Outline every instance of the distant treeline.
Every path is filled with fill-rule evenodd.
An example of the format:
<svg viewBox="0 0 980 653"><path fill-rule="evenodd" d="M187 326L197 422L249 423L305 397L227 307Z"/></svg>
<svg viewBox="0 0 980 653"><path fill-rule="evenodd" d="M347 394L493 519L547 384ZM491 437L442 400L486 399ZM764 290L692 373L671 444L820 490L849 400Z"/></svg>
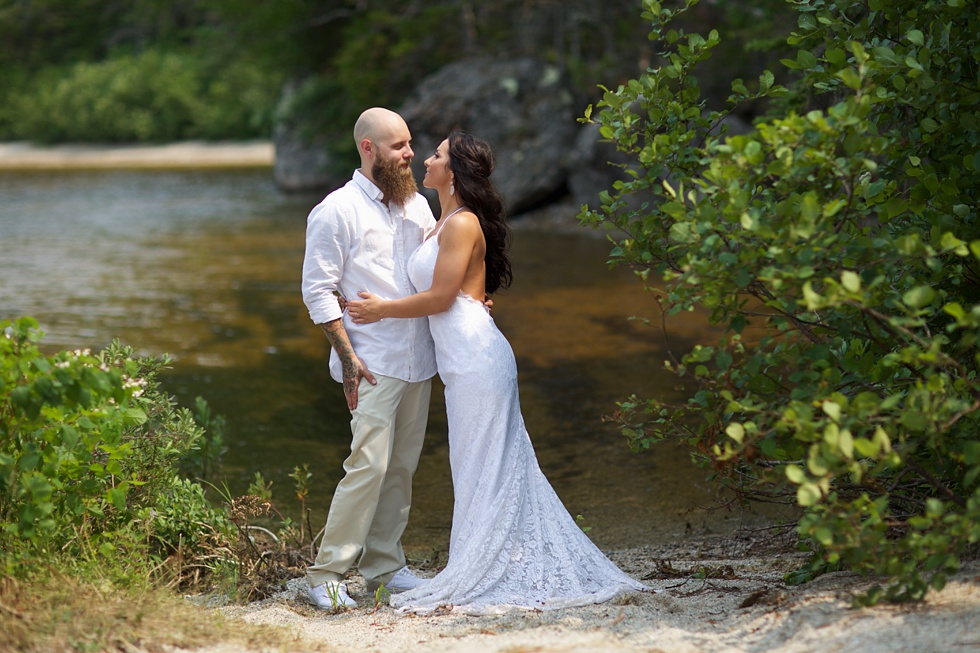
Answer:
<svg viewBox="0 0 980 653"><path fill-rule="evenodd" d="M296 0L280 3L249 0L32 0L0 5L0 140L31 140L39 142L160 142L184 139L240 139L270 136L280 91L288 80L321 77L331 92L323 94L314 110L325 121L347 124L362 107L379 104L397 107L424 77L448 63L469 56L535 56L564 66L584 101L595 99L598 84L616 84L654 65L647 36L649 26L638 0L500 0L490 3L467 0L408 2L401 0ZM790 15L784 0L702 2L693 18L735 37L716 64L726 77L756 74L772 55L768 27Z"/></svg>

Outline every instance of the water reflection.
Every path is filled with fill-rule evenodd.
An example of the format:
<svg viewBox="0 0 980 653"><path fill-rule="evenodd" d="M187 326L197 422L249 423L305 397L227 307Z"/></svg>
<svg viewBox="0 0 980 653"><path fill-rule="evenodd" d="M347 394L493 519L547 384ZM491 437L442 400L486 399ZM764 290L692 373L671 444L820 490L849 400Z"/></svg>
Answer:
<svg viewBox="0 0 980 653"><path fill-rule="evenodd" d="M326 339L310 321L299 293L306 214L319 197L284 196L275 190L267 170L232 171L0 173L0 280L0 317L32 314L43 324L48 349L105 346L114 336L148 354L171 353L176 362L163 381L184 406L200 395L229 420L229 451L223 467L231 489L243 492L257 470L273 483L273 491L286 513L295 511L289 471L306 462L314 474L313 525L319 529L348 451L348 416L340 387L328 378ZM676 395L673 378L662 373L663 341L658 331L626 318L636 314L652 317L653 307L630 272L606 269L607 244L589 232L562 234L517 226L514 244L514 287L495 299L494 318L513 344L518 361L524 414L542 466L571 512L582 515L600 546L617 547L682 536L685 529L719 529L726 525L700 511L678 514L708 501L710 493L682 452L665 448L645 455L631 454L614 428L600 420L624 395ZM446 547L452 502L441 388L436 387L429 430L415 487L416 497L406 542L417 546Z"/></svg>

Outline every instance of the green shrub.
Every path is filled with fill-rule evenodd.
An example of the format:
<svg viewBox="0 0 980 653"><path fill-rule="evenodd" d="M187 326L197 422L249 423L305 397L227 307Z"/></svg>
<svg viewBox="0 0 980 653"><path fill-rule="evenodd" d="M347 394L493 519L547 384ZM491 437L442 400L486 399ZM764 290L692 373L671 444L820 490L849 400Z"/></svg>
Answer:
<svg viewBox="0 0 980 653"><path fill-rule="evenodd" d="M724 334L717 343L699 345L667 365L696 390L682 407L634 397L622 403L617 416L630 443L639 450L664 439L687 441L718 478L744 496L795 501L803 512L796 529L814 549L813 561L790 579L800 581L839 565L888 577L887 587L870 591L865 601L921 599L930 587L940 589L966 549L980 540L980 246L978 222L980 92L975 82L977 15L964 0L795 1L800 29L788 40L799 52L785 63L797 76L790 89L778 85L768 71L752 84L737 79L723 111L704 106L695 71L721 39L715 31L705 37L672 28L671 20L698 2L674 11L646 0L644 16L653 22L651 38L664 48L659 66L603 96L596 119L603 135L630 157L629 179L603 195L601 208L582 212L583 222L618 228L612 260L637 267L644 279L656 272L664 285L650 288L668 316L704 307ZM771 114L746 135L725 138L721 120L744 102L779 97Z"/></svg>
<svg viewBox="0 0 980 653"><path fill-rule="evenodd" d="M268 137L278 84L274 77L244 62L232 61L216 66L197 56L175 52L148 50L138 55L122 55L100 62L81 62L70 66L45 68L30 80L6 95L6 108L1 112L10 138L44 142L162 142L189 139L232 139Z"/></svg>
<svg viewBox="0 0 980 653"><path fill-rule="evenodd" d="M162 559L178 551L190 559L197 557L214 557L216 551L221 552L226 561L234 558L228 546L235 541L237 532L234 525L225 514L214 507L200 484L175 475L164 490L149 507L141 509L138 513L138 518L149 526L152 541L151 552Z"/></svg>
<svg viewBox="0 0 980 653"><path fill-rule="evenodd" d="M208 503L199 484L174 478L178 464L206 438L189 409L177 407L159 388L155 377L168 359L134 358L132 349L114 343L96 356L86 351L63 351L47 357L37 348L41 335L32 317L0 322L0 556L7 571L15 574L26 573L41 560L84 560L119 555L120 550L147 563L133 571L142 572L176 550L199 553L203 548L234 537L234 526Z"/></svg>

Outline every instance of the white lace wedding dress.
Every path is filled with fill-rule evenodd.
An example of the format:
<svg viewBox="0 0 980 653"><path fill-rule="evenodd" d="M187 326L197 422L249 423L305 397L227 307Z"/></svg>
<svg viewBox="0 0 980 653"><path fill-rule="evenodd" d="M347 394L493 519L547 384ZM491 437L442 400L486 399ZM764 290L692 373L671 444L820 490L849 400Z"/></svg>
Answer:
<svg viewBox="0 0 980 653"><path fill-rule="evenodd" d="M462 292L447 312L428 317L436 348L438 372L445 385L454 504L448 564L438 575L418 588L391 596L391 605L401 611L425 613L444 606L465 614L490 614L516 607L531 609L553 609L602 602L624 592L647 589L616 567L588 538L567 511L540 469L520 411L515 357L509 343L498 330L484 305ZM416 289L430 288L439 245L433 235L415 251L409 261L409 275Z"/></svg>

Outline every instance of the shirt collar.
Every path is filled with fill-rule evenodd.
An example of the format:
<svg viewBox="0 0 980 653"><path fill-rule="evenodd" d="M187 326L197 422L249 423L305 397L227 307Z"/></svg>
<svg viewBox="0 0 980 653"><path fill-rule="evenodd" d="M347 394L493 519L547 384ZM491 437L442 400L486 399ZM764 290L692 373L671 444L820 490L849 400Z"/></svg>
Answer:
<svg viewBox="0 0 980 653"><path fill-rule="evenodd" d="M353 180L369 198L379 202L383 199L383 194L381 190L358 169L355 169L353 176Z"/></svg>

